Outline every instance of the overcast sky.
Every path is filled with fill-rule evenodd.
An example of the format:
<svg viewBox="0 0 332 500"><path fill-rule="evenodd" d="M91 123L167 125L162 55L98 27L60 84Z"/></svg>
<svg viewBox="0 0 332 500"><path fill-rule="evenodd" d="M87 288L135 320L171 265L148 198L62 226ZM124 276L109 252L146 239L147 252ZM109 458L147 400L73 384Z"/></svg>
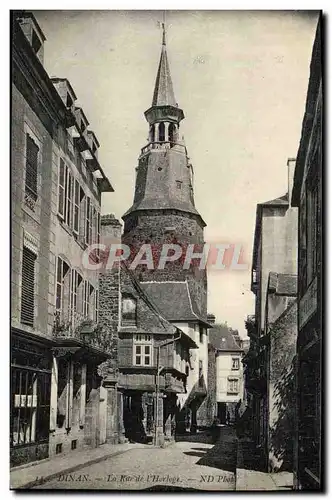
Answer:
<svg viewBox="0 0 332 500"><path fill-rule="evenodd" d="M245 336L244 319L254 312L254 297L250 290L250 273L256 204L283 195L287 190L287 158L296 156L300 138L308 81L310 60L317 20L316 13L248 11L167 11L167 48L176 99L186 115L181 127L195 174L195 204L206 223L205 240L223 243L239 243L244 245L248 271L222 271L209 273L208 309L221 321L226 322ZM102 211L120 218L132 203L135 174L140 148L146 144L148 129L143 113L151 104L161 45L161 33L157 23L164 17L159 11L34 11L47 40L45 44L45 66L49 76L66 77L71 83L78 98L77 104L82 107L100 143L99 159L116 192L103 195Z"/></svg>

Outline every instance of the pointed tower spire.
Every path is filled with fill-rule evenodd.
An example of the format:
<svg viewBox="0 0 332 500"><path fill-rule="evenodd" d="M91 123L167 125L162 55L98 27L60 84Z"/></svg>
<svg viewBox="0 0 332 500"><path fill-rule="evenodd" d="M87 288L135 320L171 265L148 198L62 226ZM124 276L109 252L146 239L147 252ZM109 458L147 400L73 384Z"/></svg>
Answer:
<svg viewBox="0 0 332 500"><path fill-rule="evenodd" d="M174 94L172 81L170 71L167 55L166 46L166 38L165 25L166 24L162 23L162 47L159 65L156 79L152 103L152 106L162 106L167 105L176 106L176 102Z"/></svg>

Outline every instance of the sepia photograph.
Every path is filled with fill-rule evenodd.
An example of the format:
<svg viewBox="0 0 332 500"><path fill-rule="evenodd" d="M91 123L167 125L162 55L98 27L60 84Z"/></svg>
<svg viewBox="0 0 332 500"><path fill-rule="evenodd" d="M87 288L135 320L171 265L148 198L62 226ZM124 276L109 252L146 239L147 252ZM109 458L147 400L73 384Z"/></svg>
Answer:
<svg viewBox="0 0 332 500"><path fill-rule="evenodd" d="M319 10L101 10L11 10L8 14L10 41L10 349L10 467L10 490L148 492L303 492L324 490L322 429L323 387L323 203L322 142L323 104L322 73L325 15Z"/></svg>

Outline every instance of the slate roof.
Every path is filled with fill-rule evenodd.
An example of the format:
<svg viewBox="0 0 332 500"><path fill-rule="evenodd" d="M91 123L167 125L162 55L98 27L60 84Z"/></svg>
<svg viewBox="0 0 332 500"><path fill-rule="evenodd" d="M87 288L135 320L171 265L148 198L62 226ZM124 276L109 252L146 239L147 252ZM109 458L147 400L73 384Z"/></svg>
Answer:
<svg viewBox="0 0 332 500"><path fill-rule="evenodd" d="M155 198L148 198L144 197L143 199L133 204L125 213L122 217L123 219L127 216L132 212L138 210L154 210L167 209L178 210L184 212L193 214L198 216L201 220L204 226L206 226L206 224L202 217L194 206L193 204L184 202L180 200L175 200L170 197L164 195L161 193Z"/></svg>
<svg viewBox="0 0 332 500"><path fill-rule="evenodd" d="M278 295L297 296L297 275L293 274L287 274L271 272L269 274L269 280L268 289L269 291Z"/></svg>
<svg viewBox="0 0 332 500"><path fill-rule="evenodd" d="M174 282L141 282L140 285L153 302L154 302L165 318L170 321L199 321L203 323L208 327L210 326L206 319L201 316L197 304L191 295L186 281Z"/></svg>
<svg viewBox="0 0 332 500"><path fill-rule="evenodd" d="M141 283L137 280L133 271L129 269L125 262L120 262L121 272L124 272L130 280L140 299L144 301L150 310L154 312L156 319L158 319L162 327L169 333L177 334L181 334L181 340L187 344L189 348L198 348L197 344L184 332L179 328L174 326L165 316L154 299L154 297L150 297L148 293L144 289ZM133 332L132 326L124 327L126 326L121 326L119 329L120 332ZM140 326L135 329L135 333L145 333L147 332L146 328L140 328ZM123 279L121 279L121 291L123 286ZM158 333L154 329L154 334Z"/></svg>
<svg viewBox="0 0 332 500"><path fill-rule="evenodd" d="M227 327L219 324L215 324L213 328L209 330L209 343L216 349L222 351L230 351L235 352L233 351L243 352L243 350L236 342L234 337Z"/></svg>
<svg viewBox="0 0 332 500"><path fill-rule="evenodd" d="M176 106L176 102L174 94L173 86L168 61L166 47L165 32L163 28L163 35L162 48L160 60L156 79L152 103L152 106L160 106L167 105Z"/></svg>

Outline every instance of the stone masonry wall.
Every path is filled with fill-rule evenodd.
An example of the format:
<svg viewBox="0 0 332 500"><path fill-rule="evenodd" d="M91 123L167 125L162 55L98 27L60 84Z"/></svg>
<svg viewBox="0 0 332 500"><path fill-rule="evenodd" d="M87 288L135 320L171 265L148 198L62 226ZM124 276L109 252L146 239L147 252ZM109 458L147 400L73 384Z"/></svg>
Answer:
<svg viewBox="0 0 332 500"><path fill-rule="evenodd" d="M195 253L202 251L204 242L203 230L196 217L190 214L167 210L159 210L157 211L132 214L125 220L125 228L123 238L123 242L131 247L131 260L136 255L142 244L151 244L154 261L154 269L149 270L146 265L136 266L135 273L139 281L183 281L188 279L191 292L202 314L206 315L207 285L206 270L198 269L199 259L193 260L188 270L182 269L188 244L194 244ZM166 263L165 269L157 269L163 244L180 244L183 249L182 257L173 262Z"/></svg>
<svg viewBox="0 0 332 500"><path fill-rule="evenodd" d="M292 471L293 463L293 440L289 437L294 435L295 409L295 384L294 361L296 353L297 325L297 303L293 302L288 308L271 327L270 334L269 373L268 395L269 405L269 433L268 437L269 467L270 471L276 471L282 466L283 470L288 470Z"/></svg>

